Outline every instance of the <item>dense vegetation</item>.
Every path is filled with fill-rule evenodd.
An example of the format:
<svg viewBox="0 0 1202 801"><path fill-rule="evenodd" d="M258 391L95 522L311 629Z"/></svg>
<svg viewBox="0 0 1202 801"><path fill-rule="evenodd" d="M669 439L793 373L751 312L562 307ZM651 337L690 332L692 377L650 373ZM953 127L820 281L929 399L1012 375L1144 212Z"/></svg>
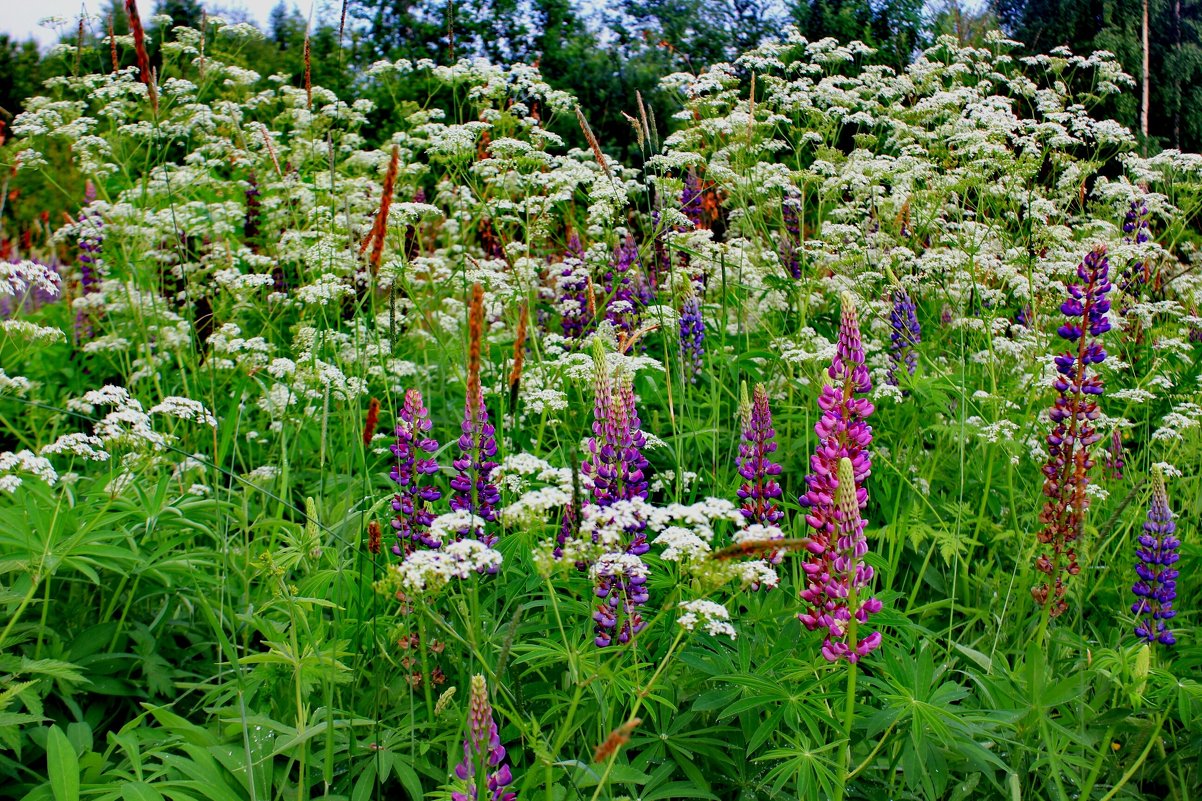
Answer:
<svg viewBox="0 0 1202 801"><path fill-rule="evenodd" d="M311 41L299 78L248 67L267 44L253 27L210 17L172 29L151 60L138 25L109 44L62 49L73 65L24 102L6 147L0 328L0 793L33 799L642 798L1192 799L1202 794L1196 522L1202 507L1201 157L1170 150L1150 154L1111 113L1134 85L1111 55L1026 56L996 31L971 48L948 36L892 67L865 43L807 39L798 29L661 80L659 112L633 93L612 101L626 127L596 137L593 112L529 65L389 56L332 90L315 78L344 51Z"/></svg>

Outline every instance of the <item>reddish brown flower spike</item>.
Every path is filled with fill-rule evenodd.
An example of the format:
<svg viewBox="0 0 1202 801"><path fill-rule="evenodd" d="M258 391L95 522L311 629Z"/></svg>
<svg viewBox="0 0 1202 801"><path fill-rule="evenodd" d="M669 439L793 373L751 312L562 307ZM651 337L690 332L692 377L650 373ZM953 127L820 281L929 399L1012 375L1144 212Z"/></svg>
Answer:
<svg viewBox="0 0 1202 801"><path fill-rule="evenodd" d="M632 718L621 726L610 733L604 742L597 746L594 753L594 763L600 763L605 761L615 754L619 748L629 742L630 736L636 727L642 723L641 718Z"/></svg>
<svg viewBox="0 0 1202 801"><path fill-rule="evenodd" d="M381 553L382 541L382 536L381 529L377 521L373 520L368 523L368 537L367 548L370 553L377 554Z"/></svg>
<svg viewBox="0 0 1202 801"><path fill-rule="evenodd" d="M370 445L378 423L380 407L379 400L373 397L370 401L367 413L363 434L363 441L365 446Z"/></svg>

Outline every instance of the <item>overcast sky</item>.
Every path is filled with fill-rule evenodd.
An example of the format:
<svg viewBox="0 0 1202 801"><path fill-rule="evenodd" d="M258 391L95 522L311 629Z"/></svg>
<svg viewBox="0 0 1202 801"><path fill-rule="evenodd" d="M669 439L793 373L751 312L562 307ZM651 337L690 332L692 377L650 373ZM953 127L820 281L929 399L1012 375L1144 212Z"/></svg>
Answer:
<svg viewBox="0 0 1202 801"><path fill-rule="evenodd" d="M105 0L0 0L0 31L22 40L31 36L44 46L57 42L58 33L56 29L39 25L39 21L48 17L58 17L68 20L64 24L73 31L76 27L81 9L92 15L97 16L111 5ZM262 26L266 23L270 11L279 0L218 0L204 3L205 8L241 9ZM285 0L290 7L296 7L307 17L314 0ZM144 19L152 13L156 3L152 0L139 0L139 9ZM325 4L319 0L316 4L319 13Z"/></svg>

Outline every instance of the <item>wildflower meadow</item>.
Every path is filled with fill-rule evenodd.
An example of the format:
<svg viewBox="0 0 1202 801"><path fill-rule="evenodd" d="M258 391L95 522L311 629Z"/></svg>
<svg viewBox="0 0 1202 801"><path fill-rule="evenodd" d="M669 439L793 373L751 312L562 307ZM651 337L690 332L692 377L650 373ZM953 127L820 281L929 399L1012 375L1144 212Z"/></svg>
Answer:
<svg viewBox="0 0 1202 801"><path fill-rule="evenodd" d="M1097 801L1202 799L1202 645L1199 641L1202 467L1202 155L1146 148L1106 110L1136 85L1109 53L1026 56L996 31L975 47L944 36L900 69L870 64L860 42L808 41L792 27L735 59L661 77L675 111L665 120L637 93L623 99L627 141L599 140L586 107L545 83L536 65L474 59L377 61L340 96L313 82L307 41L303 82L257 72L242 54L259 31L207 15L199 28L159 24L161 63L151 64L135 2L126 0L130 34L59 49L69 65L9 124L0 165L0 796L36 801L607 800L899 799Z"/></svg>

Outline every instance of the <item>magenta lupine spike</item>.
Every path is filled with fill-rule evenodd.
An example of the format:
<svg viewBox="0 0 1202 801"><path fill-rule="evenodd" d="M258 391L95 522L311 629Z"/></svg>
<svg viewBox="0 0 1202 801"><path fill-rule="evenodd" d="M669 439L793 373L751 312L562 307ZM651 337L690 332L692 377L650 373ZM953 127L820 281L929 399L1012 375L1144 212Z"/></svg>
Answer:
<svg viewBox="0 0 1202 801"><path fill-rule="evenodd" d="M1136 600L1130 607L1136 619L1135 633L1148 644L1157 643L1167 646L1175 645L1176 639L1166 623L1176 615L1173 605L1176 598L1176 583L1179 572L1174 566L1179 558L1180 539L1175 535L1176 527L1169 504L1162 471L1156 466L1153 473L1153 492L1142 534L1138 538L1136 581L1131 588Z"/></svg>
<svg viewBox="0 0 1202 801"><path fill-rule="evenodd" d="M800 256L802 248L799 211L800 205L800 199L795 191L791 190L782 202L782 215L785 231L780 244L780 253L782 262L793 279L801 279L801 267Z"/></svg>
<svg viewBox="0 0 1202 801"><path fill-rule="evenodd" d="M506 789L514 782L511 769L506 759L506 749L501 745L498 729L488 697L487 684L483 675L477 674L471 679L468 718L468 734L463 743L464 758L454 769L456 777L467 783L466 792L454 791L451 795L452 801L481 801L476 784L479 770L485 774L488 793L486 797L492 801L514 801L517 794Z"/></svg>
<svg viewBox="0 0 1202 801"><path fill-rule="evenodd" d="M606 311L606 317L614 326L616 330L628 333L634 330L638 313L638 305L634 280L638 257L637 247L632 236L627 235L618 248L605 277L604 287L608 299Z"/></svg>
<svg viewBox="0 0 1202 801"><path fill-rule="evenodd" d="M679 336L682 355L685 365L685 373L691 383L696 383L697 379L703 372L703 361L705 338L705 325L699 299L696 293L690 289L683 302L679 317Z"/></svg>
<svg viewBox="0 0 1202 801"><path fill-rule="evenodd" d="M865 523L860 512L861 504L852 461L845 457L840 459L837 471L837 501L838 535L823 592L827 602L818 622L826 628L827 636L822 649L823 657L832 663L842 658L854 664L880 645L883 638L878 630L861 639L859 627L867 624L869 616L882 608L881 602L869 594L874 571L863 559L868 550L864 530Z"/></svg>
<svg viewBox="0 0 1202 801"><path fill-rule="evenodd" d="M799 593L808 608L797 616L810 631L824 625L823 620L836 608L837 600L827 597L826 590L833 564L839 525L836 502L839 460L846 457L852 464L859 508L867 506L867 492L863 484L872 469L868 448L872 438L871 427L865 422L875 409L869 400L860 396L871 390L854 302L850 295L844 294L842 301L842 311L835 356L827 372L830 382L824 385L818 401L822 414L815 426L820 442L811 460L812 473L806 476L808 491L799 499L806 512L806 522L813 530L804 566L806 587Z"/></svg>
<svg viewBox="0 0 1202 801"><path fill-rule="evenodd" d="M433 454L438 450L438 442L428 435L432 425L420 391L410 388L405 394L395 433L396 440L391 449L396 458L390 477L401 488L392 501L392 508L396 514L392 521L398 540L392 551L398 555L404 555L412 551L417 544L434 549L440 548L443 542L429 535L429 526L434 516L429 505L442 498L441 490L424 482L439 470Z"/></svg>
<svg viewBox="0 0 1202 801"><path fill-rule="evenodd" d="M741 511L748 524L777 525L784 516L777 503L784 493L776 479L782 472L781 464L772 461L771 456L777 449L768 396L763 384L759 384L755 388L743 421L742 441L739 446L738 471L744 481L737 493L742 502Z"/></svg>
<svg viewBox="0 0 1202 801"><path fill-rule="evenodd" d="M892 291L892 307L890 315L891 333L890 354L890 366L887 376L887 383L894 386L898 384L898 371L904 362L906 371L912 376L915 372L918 360L916 345L921 342L921 328L917 320L915 304L905 289L899 286Z"/></svg>
<svg viewBox="0 0 1202 801"><path fill-rule="evenodd" d="M1067 285L1068 298L1059 309L1068 319L1057 332L1071 347L1054 358L1057 374L1053 386L1057 394L1050 416L1052 428L1046 438L1048 457L1043 469L1045 478L1043 492L1047 499L1039 517L1044 527L1038 534L1039 542L1052 550L1037 557L1035 568L1047 576L1046 581L1030 590L1037 603L1048 606L1051 618L1066 611L1064 576L1079 573L1075 543L1082 533L1089 497L1086 491L1090 481L1089 472L1094 464L1089 450L1102 436L1092 425L1100 413L1094 398L1104 393L1101 377L1091 365L1101 364L1107 354L1097 338L1111 329L1107 314L1111 305L1106 296L1111 287L1105 246L1092 250L1077 267L1079 282Z"/></svg>

